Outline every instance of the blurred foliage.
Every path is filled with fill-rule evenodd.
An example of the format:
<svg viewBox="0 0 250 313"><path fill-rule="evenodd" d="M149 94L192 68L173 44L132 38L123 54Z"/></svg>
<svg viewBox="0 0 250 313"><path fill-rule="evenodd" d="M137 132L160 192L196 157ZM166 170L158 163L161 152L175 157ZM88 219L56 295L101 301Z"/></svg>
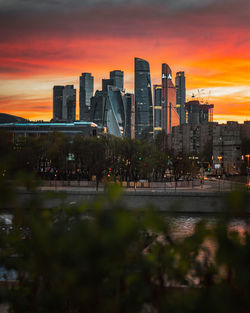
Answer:
<svg viewBox="0 0 250 313"><path fill-rule="evenodd" d="M109 186L106 194L102 194L93 202L83 204L79 207L67 207L63 204L59 207L48 210L38 209L36 197L30 206L24 208L18 207L13 213L13 221L10 228L2 223L0 230L0 264L7 270L16 270L18 283L1 294L1 301L10 305L10 313L87 313L112 312L116 313L137 312L170 312L174 313L187 312L239 313L250 312L249 286L250 282L250 234L244 230L240 233L228 227L236 208L246 218L247 198L244 193L238 192L232 194L225 205L230 207L217 223L210 225L203 221L197 223L193 233L189 236L178 240L172 235L171 219L161 216L152 208L138 211L125 209L119 200L120 189L114 184Z"/></svg>

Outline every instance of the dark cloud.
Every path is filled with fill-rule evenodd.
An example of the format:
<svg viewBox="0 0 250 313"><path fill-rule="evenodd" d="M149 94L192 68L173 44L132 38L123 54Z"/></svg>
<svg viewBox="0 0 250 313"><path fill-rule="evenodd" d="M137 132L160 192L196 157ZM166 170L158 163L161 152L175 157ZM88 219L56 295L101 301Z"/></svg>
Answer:
<svg viewBox="0 0 250 313"><path fill-rule="evenodd" d="M131 1L125 5L123 0L91 1L82 1L74 0L69 10L66 9L69 1L64 1L49 0L41 2L47 11L38 10L32 13L28 9L21 12L16 10L0 13L0 38L1 42L9 42L14 40L21 41L29 38L39 40L45 40L48 38L68 37L68 40L76 38L97 38L101 39L107 37L148 37L152 36L161 38L165 31L165 36L169 36L174 35L178 38L192 37L199 34L208 35L219 28L235 28L233 27L249 28L249 19L248 12L250 8L250 1L246 0L216 0L184 0L168 0L163 6L163 0L156 0L153 5L151 0L144 1L142 5L140 0L136 1ZM39 5L38 2L23 0L21 7L28 7L29 3L32 9ZM63 9L55 11L49 9L49 7L59 6L60 3ZM15 0L10 0L9 6L14 7ZM174 9L178 10L173 13ZM184 4L188 1L188 5ZM192 10L193 6L196 10Z"/></svg>
<svg viewBox="0 0 250 313"><path fill-rule="evenodd" d="M237 0L175 0L42 0L44 1L36 0L0 0L0 9L6 11L46 11L57 10L61 11L66 10L70 10L76 8L88 8L109 7L114 6L118 7L123 6L145 6L150 5L157 6L161 6L162 9L167 8L173 10L194 10L204 8L211 6L226 5L229 3L237 2Z"/></svg>

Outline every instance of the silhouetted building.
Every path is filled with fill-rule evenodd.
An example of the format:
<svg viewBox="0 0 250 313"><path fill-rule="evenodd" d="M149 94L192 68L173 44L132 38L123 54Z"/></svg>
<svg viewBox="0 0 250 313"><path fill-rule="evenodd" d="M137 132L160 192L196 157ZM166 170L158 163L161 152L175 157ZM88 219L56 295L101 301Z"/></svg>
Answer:
<svg viewBox="0 0 250 313"><path fill-rule="evenodd" d="M181 125L186 123L186 114L185 110L186 96L185 76L184 72L178 72L177 71L175 80L176 94L176 104L178 115L179 113L180 123Z"/></svg>
<svg viewBox="0 0 250 313"><path fill-rule="evenodd" d="M108 86L114 86L114 80L112 79L102 79L102 90L103 92L107 92L108 90Z"/></svg>
<svg viewBox="0 0 250 313"><path fill-rule="evenodd" d="M91 120L97 124L106 128L107 132L108 133L115 136L120 137L124 136L125 134L126 113L125 110L125 99L123 94L120 89L114 86L106 84L107 91L97 91L94 97L91 98Z"/></svg>
<svg viewBox="0 0 250 313"><path fill-rule="evenodd" d="M53 89L53 120L61 120L63 119L62 115L63 99L63 94L64 86L54 86Z"/></svg>
<svg viewBox="0 0 250 313"><path fill-rule="evenodd" d="M214 123L208 123L203 125L199 125L183 124L172 128L172 132L170 136L171 138L171 144L169 148L172 150L175 155L187 155L192 157L194 156L199 157L206 150L208 145L210 146L212 152L212 147L213 129Z"/></svg>
<svg viewBox="0 0 250 313"><path fill-rule="evenodd" d="M62 120L70 122L75 121L76 115L76 89L74 89L74 85L66 85L63 90L63 97L62 116Z"/></svg>
<svg viewBox="0 0 250 313"><path fill-rule="evenodd" d="M213 121L213 111L214 105L212 104L202 104L197 100L194 100L190 101L185 104L185 108L187 113L187 120L188 124L205 124Z"/></svg>
<svg viewBox="0 0 250 313"><path fill-rule="evenodd" d="M84 73L80 76L79 91L79 104L80 120L84 121L88 121L89 120L90 106L90 100L93 95L94 83L94 77L90 74L92 73Z"/></svg>
<svg viewBox="0 0 250 313"><path fill-rule="evenodd" d="M243 162L241 156L242 152L241 151L241 125L236 122L227 122L227 124L215 124L213 130L213 158L214 168L218 174L227 173L232 174L239 173Z"/></svg>
<svg viewBox="0 0 250 313"><path fill-rule="evenodd" d="M135 107L134 98L134 94L127 93L125 94L126 104L126 123L125 132L125 136L130 138L133 139L135 138Z"/></svg>
<svg viewBox="0 0 250 313"><path fill-rule="evenodd" d="M153 110L152 97L151 84L149 63L143 59L135 58L135 89L134 87L135 93L135 138L138 139L149 136L152 137L153 135Z"/></svg>
<svg viewBox="0 0 250 313"><path fill-rule="evenodd" d="M171 133L173 125L174 126L180 125L179 124L179 116L176 109L176 90L174 85L172 81L172 72L170 68L167 64L163 63L162 66L162 128L167 134Z"/></svg>
<svg viewBox="0 0 250 313"><path fill-rule="evenodd" d="M160 85L154 85L154 133L155 135L160 131L162 130L162 86Z"/></svg>
<svg viewBox="0 0 250 313"><path fill-rule="evenodd" d="M124 81L123 83L124 79L124 75L123 71L119 70L115 70L111 72L110 73L110 79L114 80L113 81L113 86L114 86L118 88L123 89Z"/></svg>

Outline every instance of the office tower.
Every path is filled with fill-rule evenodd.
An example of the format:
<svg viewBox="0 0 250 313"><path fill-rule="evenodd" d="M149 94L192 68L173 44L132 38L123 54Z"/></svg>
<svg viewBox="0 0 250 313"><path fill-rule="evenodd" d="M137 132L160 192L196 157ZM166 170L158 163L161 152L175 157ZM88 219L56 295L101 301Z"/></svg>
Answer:
<svg viewBox="0 0 250 313"><path fill-rule="evenodd" d="M174 85L172 81L172 72L170 68L166 63L162 64L162 128L167 134L171 133L172 127L172 126L176 126L179 125L179 116L176 109L176 90Z"/></svg>
<svg viewBox="0 0 250 313"><path fill-rule="evenodd" d="M89 119L90 105L90 100L93 95L94 83L94 77L90 74L92 73L84 73L80 76L79 91L79 102L80 120L83 121L88 121Z"/></svg>
<svg viewBox="0 0 250 313"><path fill-rule="evenodd" d="M186 91L185 80L185 76L184 72L178 72L177 71L175 80L176 94L176 103L177 111L179 115L180 119L180 124L185 124L186 122L185 106L186 98Z"/></svg>
<svg viewBox="0 0 250 313"><path fill-rule="evenodd" d="M132 139L136 138L135 137L135 107L134 98L134 94L127 93L125 94L126 106L126 117L125 136Z"/></svg>
<svg viewBox="0 0 250 313"><path fill-rule="evenodd" d="M107 92L108 90L108 86L113 86L114 84L114 80L112 79L102 79L102 90L103 92Z"/></svg>
<svg viewBox="0 0 250 313"><path fill-rule="evenodd" d="M75 121L76 111L76 89L74 89L74 85L66 85L63 90L63 98L62 115L62 119L69 122L71 121Z"/></svg>
<svg viewBox="0 0 250 313"><path fill-rule="evenodd" d="M135 93L135 138L139 139L147 137L153 137L153 110L152 97L151 84L149 63L143 59L135 58L135 89L134 87Z"/></svg>
<svg viewBox="0 0 250 313"><path fill-rule="evenodd" d="M154 133L155 135L160 131L162 130L162 86L160 85L156 85L152 86L154 87Z"/></svg>
<svg viewBox="0 0 250 313"><path fill-rule="evenodd" d="M120 137L124 136L125 132L126 113L125 110L125 99L120 89L114 86L107 84L106 87L106 91L97 91L94 97L91 98L91 121L97 124L106 128L108 133L115 136Z"/></svg>
<svg viewBox="0 0 250 313"><path fill-rule="evenodd" d="M53 89L53 120L62 120L62 115L63 97L63 92L64 86L54 86Z"/></svg>
<svg viewBox="0 0 250 313"><path fill-rule="evenodd" d="M110 73L110 79L114 80L113 81L113 85L118 88L123 89L123 80L124 75L123 71L119 70L115 70L111 72Z"/></svg>

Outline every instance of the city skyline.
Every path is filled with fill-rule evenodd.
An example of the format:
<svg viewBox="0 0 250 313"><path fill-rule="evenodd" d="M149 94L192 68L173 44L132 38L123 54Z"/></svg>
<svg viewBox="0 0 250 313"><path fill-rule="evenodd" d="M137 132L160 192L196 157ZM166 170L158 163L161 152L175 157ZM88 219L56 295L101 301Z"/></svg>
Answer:
<svg viewBox="0 0 250 313"><path fill-rule="evenodd" d="M213 0L195 1L167 1L167 5L161 1L131 1L127 4L123 1L77 1L57 1L49 0L44 3L10 0L6 3L0 3L1 28L0 61L0 112L12 114L32 119L52 119L52 86L57 85L74 85L77 90L77 100L79 96L78 78L82 72L91 72L95 79L95 90L101 89L101 78L108 78L108 73L116 69L124 71L124 85L126 92L133 93L134 76L133 67L133 58L138 57L148 61L151 69L151 85L161 84L161 63L166 62L171 66L174 77L177 71L184 71L186 77L187 99L200 90L200 98L204 98L215 104L214 121L235 120L241 122L250 118L250 83L249 79L250 59L250 50L249 35L250 25L248 14L250 6L249 1L222 0L217 2Z"/></svg>

